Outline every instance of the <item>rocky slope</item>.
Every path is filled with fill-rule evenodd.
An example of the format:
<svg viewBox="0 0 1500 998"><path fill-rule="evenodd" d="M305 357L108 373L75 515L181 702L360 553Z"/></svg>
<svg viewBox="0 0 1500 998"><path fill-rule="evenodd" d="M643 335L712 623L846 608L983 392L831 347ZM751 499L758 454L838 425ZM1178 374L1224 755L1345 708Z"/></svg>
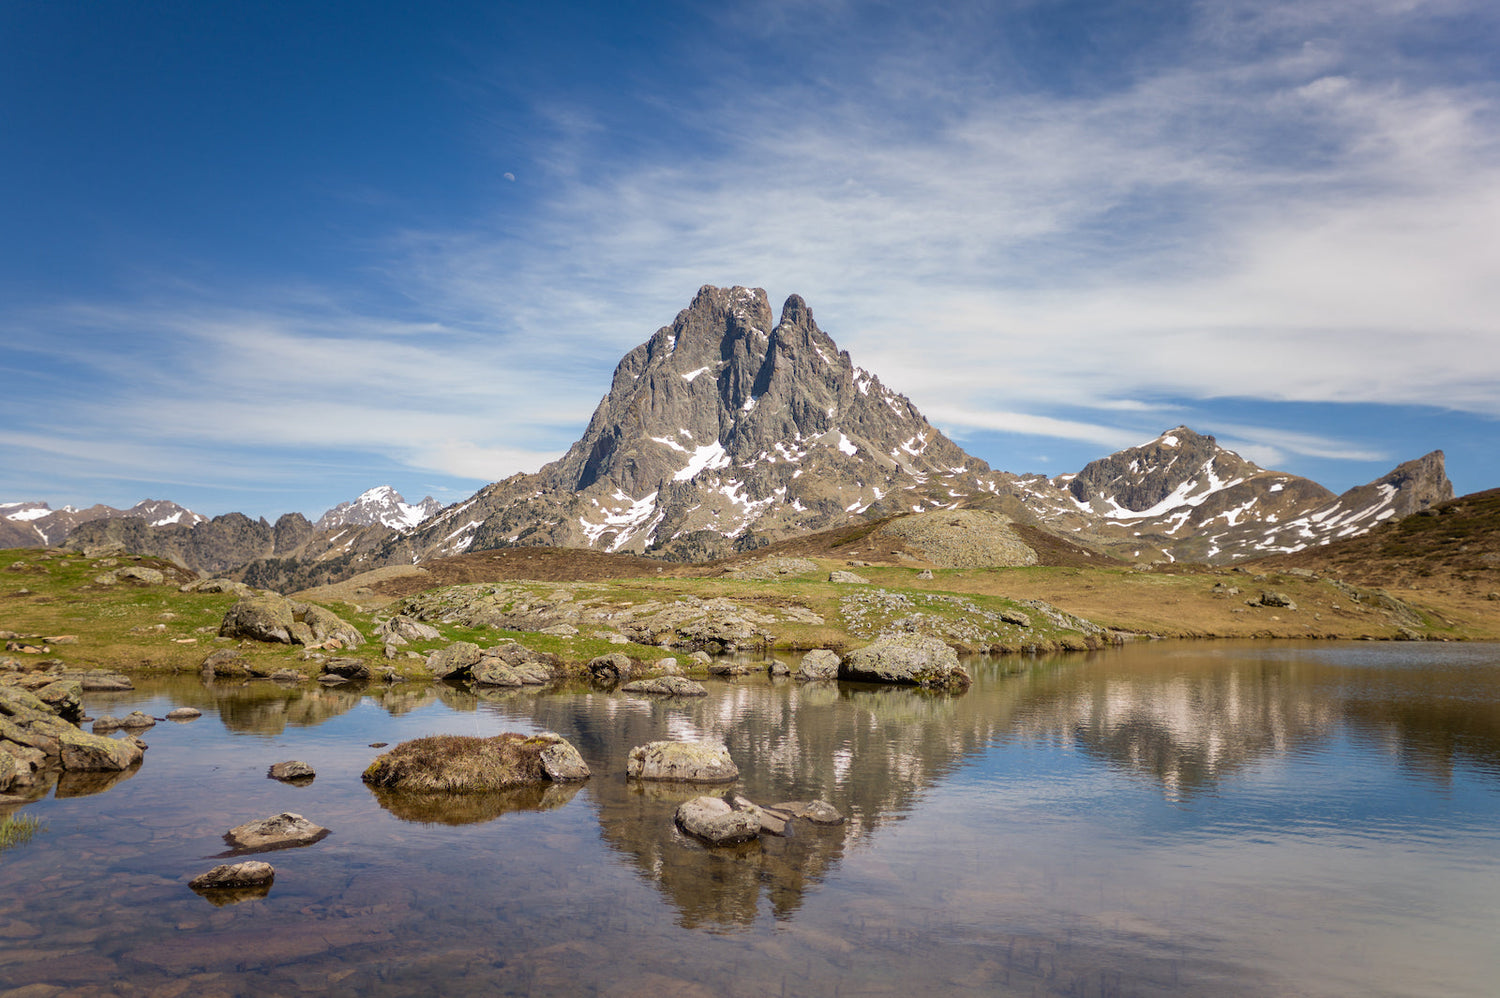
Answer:
<svg viewBox="0 0 1500 998"><path fill-rule="evenodd" d="M81 510L68 506L53 511L45 502L11 502L0 504L0 544L10 547L36 547L61 544L80 524L109 519L136 518L151 526L192 525L203 522L206 518L171 501L147 499L125 510L99 504Z"/></svg>

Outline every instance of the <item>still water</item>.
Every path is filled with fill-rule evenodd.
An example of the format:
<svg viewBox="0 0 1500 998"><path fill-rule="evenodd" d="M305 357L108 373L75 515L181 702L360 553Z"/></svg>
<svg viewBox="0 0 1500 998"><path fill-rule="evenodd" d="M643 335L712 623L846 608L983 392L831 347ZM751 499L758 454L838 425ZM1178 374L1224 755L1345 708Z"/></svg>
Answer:
<svg viewBox="0 0 1500 998"><path fill-rule="evenodd" d="M0 853L0 992L37 984L26 995L846 995L1495 995L1500 989L1500 650L1492 645L1214 643L1129 646L1085 657L971 662L976 684L964 695L753 678L711 683L707 700L660 702L615 693L474 695L446 687L340 690L144 679L134 693L91 696L91 715L197 706L203 718L151 728L145 765L113 786L69 785L22 811L46 823L31 843ZM485 735L506 731L556 730L577 745L595 773L586 785L516 796L443 801L375 797L358 776L384 743L440 732ZM762 802L825 797L851 819L843 828L710 852L673 830L672 809L693 792L628 787L623 772L629 748L657 738L721 737L742 770L741 791ZM278 873L268 896L218 907L189 890L186 881L217 863L228 827L285 810L333 829L314 846L265 854ZM266 779L268 766L290 758L311 762L319 775L300 788Z"/></svg>

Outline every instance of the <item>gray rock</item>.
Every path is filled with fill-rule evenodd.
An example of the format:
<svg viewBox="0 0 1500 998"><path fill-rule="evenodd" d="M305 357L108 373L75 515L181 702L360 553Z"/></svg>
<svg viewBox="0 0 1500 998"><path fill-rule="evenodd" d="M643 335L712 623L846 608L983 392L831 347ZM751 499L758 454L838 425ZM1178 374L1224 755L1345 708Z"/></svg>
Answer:
<svg viewBox="0 0 1500 998"><path fill-rule="evenodd" d="M608 684L628 680L632 671L632 661L625 653L616 652L594 658L586 666L592 678L597 682Z"/></svg>
<svg viewBox="0 0 1500 998"><path fill-rule="evenodd" d="M329 830L310 821L301 815L290 812L283 812L277 815L236 826L224 834L224 840L238 851L257 851L296 847L312 844L329 835Z"/></svg>
<svg viewBox="0 0 1500 998"><path fill-rule="evenodd" d="M634 680L621 687L623 692L666 696L698 697L707 695L707 690L700 684L684 677L673 675L665 675L660 677Z"/></svg>
<svg viewBox="0 0 1500 998"><path fill-rule="evenodd" d="M1262 591L1255 604L1264 607L1281 608L1292 610L1298 609L1295 602L1287 595L1278 591Z"/></svg>
<svg viewBox="0 0 1500 998"><path fill-rule="evenodd" d="M931 580L935 577L930 569L926 569L919 571L916 577L919 580Z"/></svg>
<svg viewBox="0 0 1500 998"><path fill-rule="evenodd" d="M591 771L576 748L569 742L554 734L546 733L556 741L542 750L539 755L541 766L548 778L555 782L574 782L588 779L591 775Z"/></svg>
<svg viewBox="0 0 1500 998"><path fill-rule="evenodd" d="M113 574L119 580L126 580L133 581L148 585L162 585L166 580L164 573L156 569L139 566L128 566L115 570Z"/></svg>
<svg viewBox="0 0 1500 998"><path fill-rule="evenodd" d="M281 596L260 594L239 600L226 612L218 632L221 637L287 644L292 644L291 628L295 620L290 602Z"/></svg>
<svg viewBox="0 0 1500 998"><path fill-rule="evenodd" d="M785 677L791 675L791 669L787 664L777 659L772 659L767 668L768 674L773 677Z"/></svg>
<svg viewBox="0 0 1500 998"><path fill-rule="evenodd" d="M683 670L676 658L672 657L667 657L659 660L654 664L654 668L659 671L664 675L673 676L682 676Z"/></svg>
<svg viewBox="0 0 1500 998"><path fill-rule="evenodd" d="M853 651L845 658L840 671L841 678L869 682L918 685L926 687L967 687L972 679L959 663L956 652L940 640L924 636L903 634L881 638L866 647Z"/></svg>
<svg viewBox="0 0 1500 998"><path fill-rule="evenodd" d="M168 720L183 722L190 721L202 716L202 712L196 708L188 707L180 707L174 709L166 714Z"/></svg>
<svg viewBox="0 0 1500 998"><path fill-rule="evenodd" d="M803 656L796 674L797 679L805 681L832 680L837 679L841 656L830 650L820 649L808 652Z"/></svg>
<svg viewBox="0 0 1500 998"><path fill-rule="evenodd" d="M869 585L872 581L854 572L840 570L831 572L827 580L832 583Z"/></svg>
<svg viewBox="0 0 1500 998"><path fill-rule="evenodd" d="M353 681L367 681L372 678L373 674L371 667L364 660L354 657L338 657L327 660L322 666L322 673Z"/></svg>
<svg viewBox="0 0 1500 998"><path fill-rule="evenodd" d="M189 885L196 890L209 890L250 887L268 885L273 882L275 872L271 864L259 861L248 861L240 863L219 865L193 879Z"/></svg>
<svg viewBox="0 0 1500 998"><path fill-rule="evenodd" d="M835 826L842 825L846 819L839 811L826 801L817 800L809 802L781 802L770 806L773 810L788 814L794 818L805 820L813 824L823 826Z"/></svg>
<svg viewBox="0 0 1500 998"><path fill-rule="evenodd" d="M216 677L236 677L249 675L248 659L241 651L231 648L220 648L210 653L204 660L201 667L204 673Z"/></svg>
<svg viewBox="0 0 1500 998"><path fill-rule="evenodd" d="M82 719L82 684L76 680L57 680L35 690L35 695L64 719L76 723Z"/></svg>
<svg viewBox="0 0 1500 998"><path fill-rule="evenodd" d="M481 661L483 654L478 646L471 642L459 641L431 653L426 660L427 667L434 677L440 679L458 679L467 678L471 673L473 667Z"/></svg>
<svg viewBox="0 0 1500 998"><path fill-rule="evenodd" d="M683 831L712 845L724 845L750 841L760 834L760 822L756 815L748 811L735 810L729 803L718 797L700 796L683 803L675 810L674 821Z"/></svg>
<svg viewBox="0 0 1500 998"><path fill-rule="evenodd" d="M272 765L268 771L268 777L282 782L305 781L311 781L316 775L314 768L302 761L282 761Z"/></svg>
<svg viewBox="0 0 1500 998"><path fill-rule="evenodd" d="M627 778L648 781L673 781L699 783L722 783L731 782L738 778L739 772L723 743L705 742L657 741L631 749L627 761Z"/></svg>
<svg viewBox="0 0 1500 998"><path fill-rule="evenodd" d="M401 646L412 641L437 640L441 638L440 632L435 628L403 614L397 614L379 626L377 633L387 645Z"/></svg>

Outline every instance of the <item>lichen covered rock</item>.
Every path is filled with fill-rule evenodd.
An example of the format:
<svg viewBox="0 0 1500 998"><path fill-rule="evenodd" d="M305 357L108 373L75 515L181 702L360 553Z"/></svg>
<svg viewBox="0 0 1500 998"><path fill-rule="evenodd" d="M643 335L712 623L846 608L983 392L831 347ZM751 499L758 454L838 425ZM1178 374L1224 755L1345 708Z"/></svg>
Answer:
<svg viewBox="0 0 1500 998"><path fill-rule="evenodd" d="M739 772L723 743L713 742L657 741L631 749L627 761L627 778L648 781L671 781L701 783L728 783L738 778Z"/></svg>
<svg viewBox="0 0 1500 998"><path fill-rule="evenodd" d="M858 681L901 684L943 688L967 688L972 679L959 663L956 652L938 638L904 634L884 637L846 656L840 669L840 678Z"/></svg>

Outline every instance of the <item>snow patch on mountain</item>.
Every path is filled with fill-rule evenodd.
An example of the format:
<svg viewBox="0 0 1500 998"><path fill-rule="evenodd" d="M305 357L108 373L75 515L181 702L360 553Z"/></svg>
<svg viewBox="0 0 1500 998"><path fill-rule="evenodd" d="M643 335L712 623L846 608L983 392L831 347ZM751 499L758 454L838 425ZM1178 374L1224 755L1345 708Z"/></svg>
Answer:
<svg viewBox="0 0 1500 998"><path fill-rule="evenodd" d="M324 513L313 526L320 531L328 531L344 525L382 525L398 531L412 529L429 519L442 509L442 504L430 496L424 498L420 503L410 504L392 487L383 485L368 490L352 501L341 503Z"/></svg>

